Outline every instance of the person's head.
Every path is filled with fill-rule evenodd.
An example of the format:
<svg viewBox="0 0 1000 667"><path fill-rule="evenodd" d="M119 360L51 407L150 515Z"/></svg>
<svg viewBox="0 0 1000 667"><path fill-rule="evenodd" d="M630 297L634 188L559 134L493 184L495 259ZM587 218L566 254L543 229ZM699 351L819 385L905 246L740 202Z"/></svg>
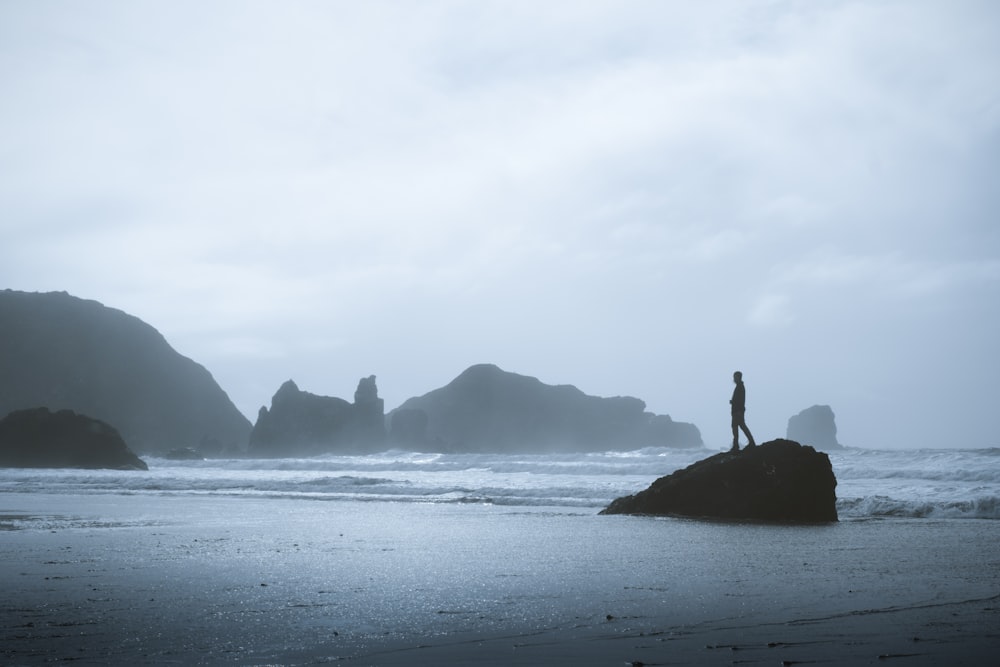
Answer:
<svg viewBox="0 0 1000 667"><path fill-rule="evenodd" d="M740 383L742 380L742 372L738 371L735 371L733 375L733 379L734 383Z"/></svg>

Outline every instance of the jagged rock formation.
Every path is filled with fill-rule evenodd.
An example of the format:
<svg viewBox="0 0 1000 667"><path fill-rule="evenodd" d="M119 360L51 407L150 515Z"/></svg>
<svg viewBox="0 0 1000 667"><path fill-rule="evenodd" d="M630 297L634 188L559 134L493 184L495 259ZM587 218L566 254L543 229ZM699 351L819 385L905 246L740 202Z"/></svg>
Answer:
<svg viewBox="0 0 1000 667"><path fill-rule="evenodd" d="M271 408L261 407L257 421L251 433L248 453L253 456L268 457L309 456L327 453L365 453L384 449L386 436L383 398L378 398L375 375L360 380L353 404L343 399L317 395L300 390L292 380L286 381L272 397Z"/></svg>
<svg viewBox="0 0 1000 667"><path fill-rule="evenodd" d="M736 520L755 520L785 522L837 522L836 499L836 481L828 455L793 441L779 439L734 453L720 453L702 460L657 480L647 489L637 494L616 499L600 513L681 516Z"/></svg>
<svg viewBox="0 0 1000 667"><path fill-rule="evenodd" d="M175 448L215 441L228 448L245 447L251 423L241 414L205 368L176 352L155 329L135 317L92 301L79 299L64 293L31 293L3 290L0 297L0 416L21 409L44 406L54 410L68 409L113 424L137 452L165 452Z"/></svg>
<svg viewBox="0 0 1000 667"><path fill-rule="evenodd" d="M117 430L105 422L66 410L53 412L43 407L12 412L0 421L0 467L53 468L79 468L94 469L101 468L147 470L147 465L130 450Z"/></svg>
<svg viewBox="0 0 1000 667"><path fill-rule="evenodd" d="M655 415L645 411L645 402L633 397L602 398L587 395L570 385L547 386L535 378L506 372L493 365L483 364L470 367L446 386L406 401L390 415L390 440L395 445L439 451L509 452L626 450L646 446L697 447L703 445L699 430L693 424L674 422L668 415Z"/></svg>
<svg viewBox="0 0 1000 667"><path fill-rule="evenodd" d="M834 413L829 405L814 405L802 411L789 419L786 432L786 437L791 440L810 445L818 449L826 451L842 449L842 445L837 442L837 431Z"/></svg>

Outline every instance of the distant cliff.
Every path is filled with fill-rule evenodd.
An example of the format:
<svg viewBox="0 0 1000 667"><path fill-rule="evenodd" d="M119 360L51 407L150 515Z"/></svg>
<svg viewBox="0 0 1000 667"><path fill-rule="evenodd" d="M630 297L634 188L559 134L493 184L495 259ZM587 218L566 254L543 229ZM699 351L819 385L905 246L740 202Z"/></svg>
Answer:
<svg viewBox="0 0 1000 667"><path fill-rule="evenodd" d="M327 453L367 453L385 449L384 400L378 397L375 375L360 380L353 403L334 397L321 396L300 390L292 380L286 381L273 396L270 409L262 407L250 436L248 454L252 456L271 457L310 456Z"/></svg>
<svg viewBox="0 0 1000 667"><path fill-rule="evenodd" d="M802 411L789 419L786 432L787 439L813 446L817 449L826 451L842 449L842 445L837 441L837 431L834 413L829 405L815 405Z"/></svg>
<svg viewBox="0 0 1000 667"><path fill-rule="evenodd" d="M156 329L127 313L63 293L29 293L8 290L0 291L0 417L19 409L45 407L55 410L68 409L104 421L116 428L128 444L139 452L162 452L185 446L245 447L251 423L241 414L205 368L176 352Z"/></svg>
<svg viewBox="0 0 1000 667"><path fill-rule="evenodd" d="M645 402L633 397L602 398L588 395L570 385L546 385L535 378L506 372L493 365L483 364L470 367L446 386L406 401L390 414L390 439L394 444L437 451L505 452L626 450L645 446L698 447L703 445L699 430L692 424L673 421L668 415L655 415L645 411Z"/></svg>

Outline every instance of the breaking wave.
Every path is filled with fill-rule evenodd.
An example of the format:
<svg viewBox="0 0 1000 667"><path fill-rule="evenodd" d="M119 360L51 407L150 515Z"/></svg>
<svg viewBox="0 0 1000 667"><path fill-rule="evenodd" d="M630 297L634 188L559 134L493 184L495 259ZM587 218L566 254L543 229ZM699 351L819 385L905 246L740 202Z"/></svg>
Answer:
<svg viewBox="0 0 1000 667"><path fill-rule="evenodd" d="M147 456L150 471L0 469L0 494L28 493L43 490L48 493L138 495L216 495L290 498L319 501L381 501L427 503L479 503L503 506L545 506L601 509L615 498L644 490L652 481L715 452L702 449L647 448L633 451L580 454L443 454L394 451L368 456L326 456L311 458L175 461ZM873 450L849 449L829 454L837 478L838 512L842 518L894 517L960 519L1000 519L1000 450Z"/></svg>
<svg viewBox="0 0 1000 667"><path fill-rule="evenodd" d="M1000 497L993 495L977 497L967 500L924 501L920 500L902 500L885 496L872 496L860 498L839 498L837 502L838 515L842 518L892 517L950 519L1000 519Z"/></svg>

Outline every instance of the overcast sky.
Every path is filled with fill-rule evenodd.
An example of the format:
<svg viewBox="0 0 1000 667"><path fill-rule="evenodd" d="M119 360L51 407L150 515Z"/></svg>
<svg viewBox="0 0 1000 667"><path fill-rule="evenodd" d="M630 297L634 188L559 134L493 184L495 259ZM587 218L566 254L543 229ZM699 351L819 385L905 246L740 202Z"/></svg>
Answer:
<svg viewBox="0 0 1000 667"><path fill-rule="evenodd" d="M134 314L158 329L179 352L205 365L251 422L285 379L312 393L352 398L359 377L375 374L387 409L445 384L472 364L486 362L554 384L573 384L590 395L637 395L654 412L697 424L710 448L727 447L732 370L746 374L749 425L759 442L784 435L788 417L815 403L833 406L842 443L867 447L1000 446L1000 3L947 0L754 2L586 1L345 2L0 1L0 286L29 291L63 290Z"/></svg>

